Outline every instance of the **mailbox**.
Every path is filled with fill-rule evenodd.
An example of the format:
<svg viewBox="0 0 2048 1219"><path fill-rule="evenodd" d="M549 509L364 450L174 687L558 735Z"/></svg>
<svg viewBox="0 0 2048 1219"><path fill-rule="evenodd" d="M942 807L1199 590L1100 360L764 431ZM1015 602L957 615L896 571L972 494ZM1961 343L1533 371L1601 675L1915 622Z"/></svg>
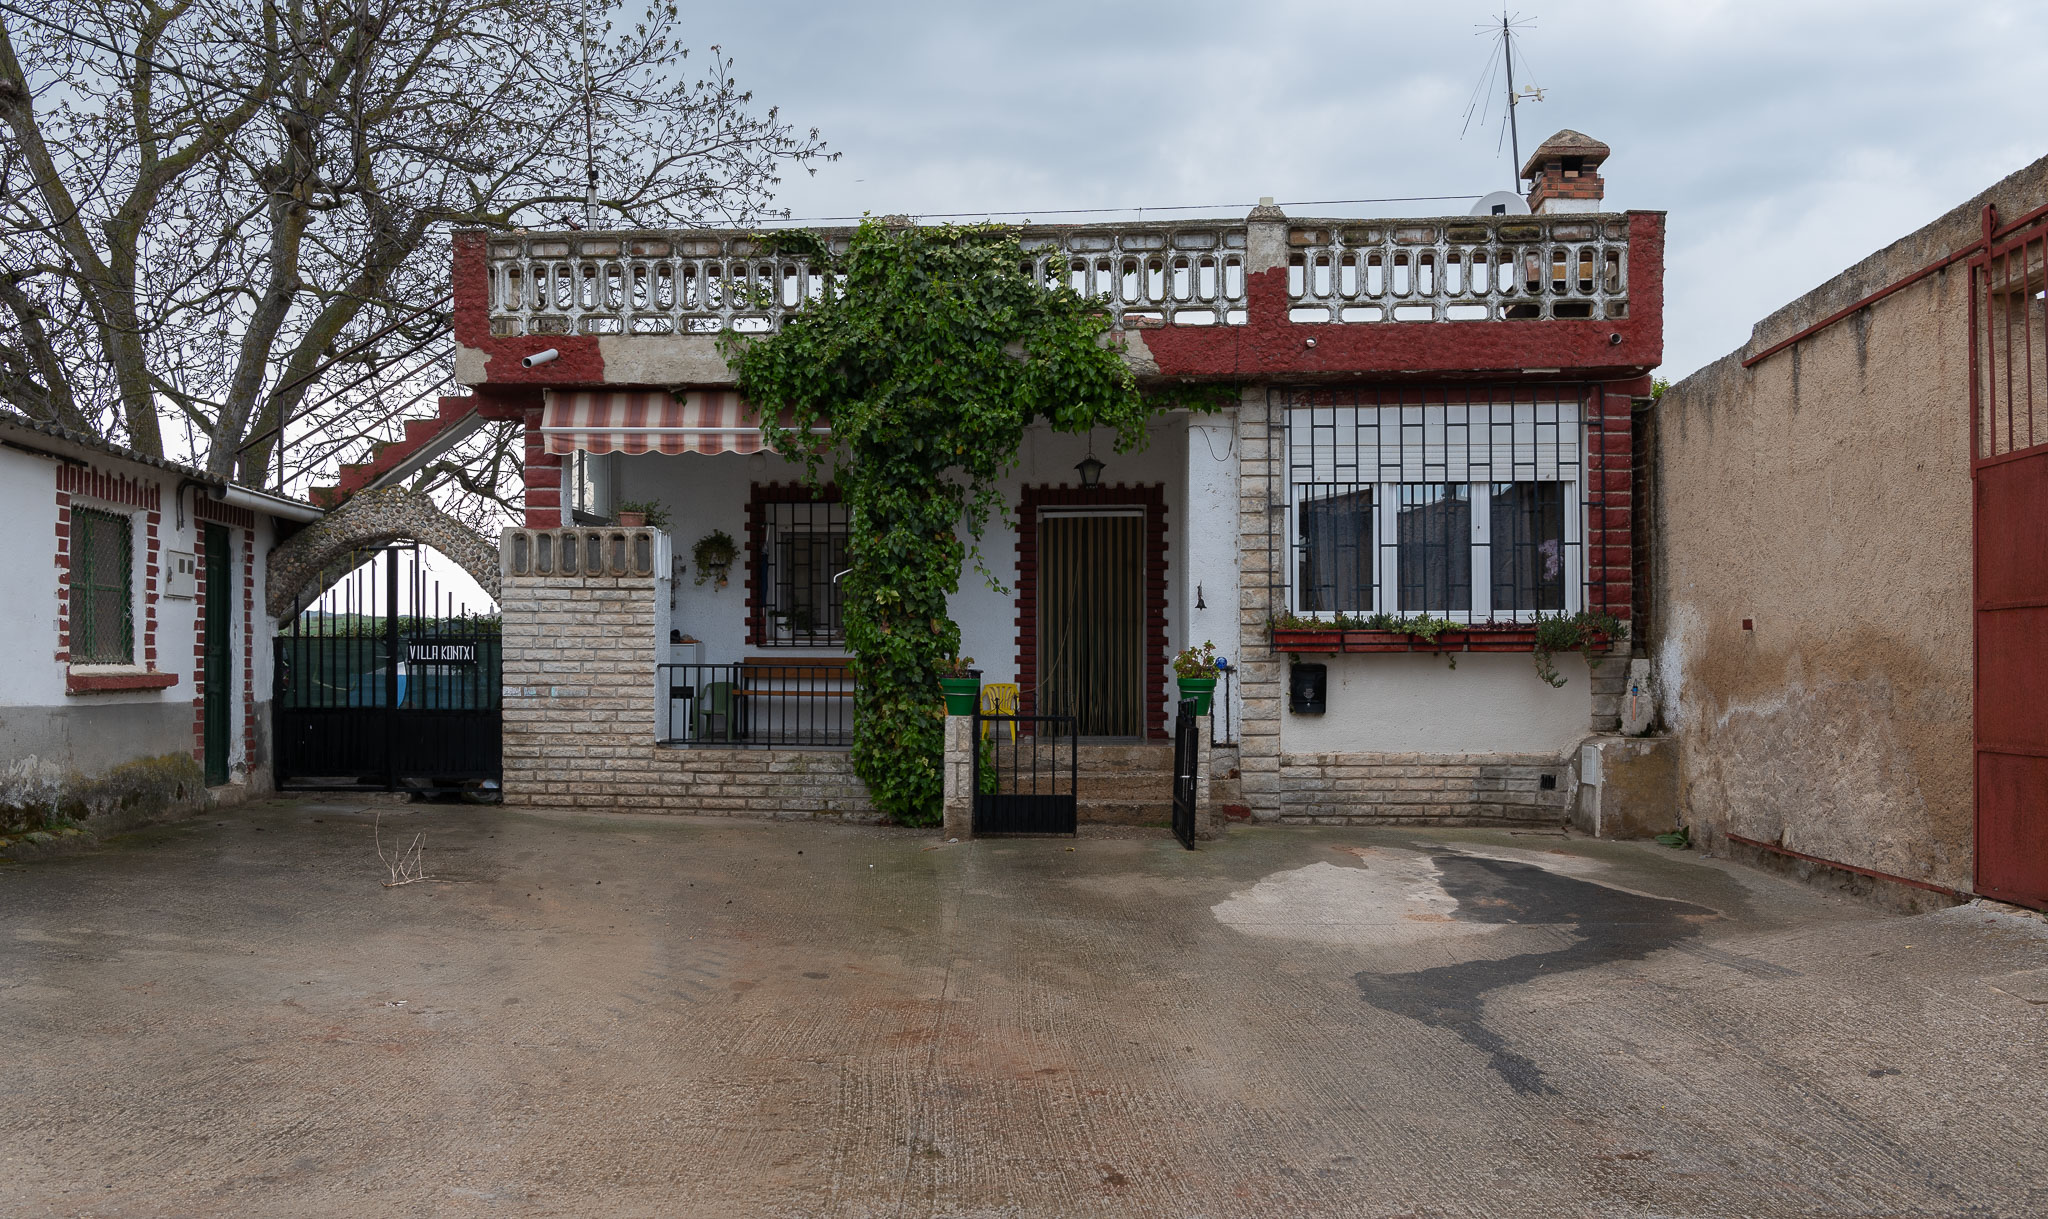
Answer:
<svg viewBox="0 0 2048 1219"><path fill-rule="evenodd" d="M1327 666L1321 663L1309 664L1304 663L1291 666L1289 680L1289 711L1298 714L1324 714L1327 708Z"/></svg>

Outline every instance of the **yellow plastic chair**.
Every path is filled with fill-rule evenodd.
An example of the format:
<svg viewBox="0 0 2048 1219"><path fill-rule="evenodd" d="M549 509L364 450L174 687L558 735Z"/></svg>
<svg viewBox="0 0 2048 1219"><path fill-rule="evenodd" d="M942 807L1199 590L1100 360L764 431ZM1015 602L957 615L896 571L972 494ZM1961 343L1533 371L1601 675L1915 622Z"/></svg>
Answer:
<svg viewBox="0 0 2048 1219"><path fill-rule="evenodd" d="M983 685L980 709L984 715L1018 715L1019 687L1013 683L989 683ZM1017 721L1012 720L1007 724L1013 742L1018 736ZM981 726L983 739L988 737L991 725L985 722Z"/></svg>

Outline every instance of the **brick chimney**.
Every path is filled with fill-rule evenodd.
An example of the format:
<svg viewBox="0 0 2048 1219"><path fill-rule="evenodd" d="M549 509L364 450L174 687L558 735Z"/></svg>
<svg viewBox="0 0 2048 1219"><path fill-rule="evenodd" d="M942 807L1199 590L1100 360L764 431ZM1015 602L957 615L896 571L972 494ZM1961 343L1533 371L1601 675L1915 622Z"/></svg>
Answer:
<svg viewBox="0 0 2048 1219"><path fill-rule="evenodd" d="M1527 198L1532 213L1597 212L1604 195L1604 182L1597 169L1611 152L1607 145L1579 132L1565 129L1548 138L1530 155L1521 171L1521 177L1532 182Z"/></svg>

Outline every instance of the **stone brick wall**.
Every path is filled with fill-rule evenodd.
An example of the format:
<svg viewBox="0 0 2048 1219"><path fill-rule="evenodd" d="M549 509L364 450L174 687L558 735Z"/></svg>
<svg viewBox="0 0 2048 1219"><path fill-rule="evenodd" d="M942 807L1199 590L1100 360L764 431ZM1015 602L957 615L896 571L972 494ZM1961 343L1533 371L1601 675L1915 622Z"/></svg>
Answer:
<svg viewBox="0 0 2048 1219"><path fill-rule="evenodd" d="M844 751L677 748L656 746L657 580L629 576L525 577L506 575L501 603L504 624L503 787L507 805L807 819L878 821Z"/></svg>
<svg viewBox="0 0 2048 1219"><path fill-rule="evenodd" d="M1291 753L1279 756L1280 820L1287 823L1363 824L1425 820L1448 824L1563 824L1568 814L1568 762L1545 755L1483 754L1337 754ZM1554 790L1542 789L1544 775L1553 776Z"/></svg>
<svg viewBox="0 0 2048 1219"><path fill-rule="evenodd" d="M1270 646L1270 620L1281 607L1272 603L1272 564L1278 560L1270 552L1269 512L1281 502L1279 481L1284 475L1280 442L1271 424L1277 406L1269 402L1267 386L1255 386L1245 389L1237 413L1239 457L1239 514L1241 643L1237 679L1242 701L1238 765L1242 798L1256 820L1274 820L1281 815L1280 709L1284 691L1285 664Z"/></svg>

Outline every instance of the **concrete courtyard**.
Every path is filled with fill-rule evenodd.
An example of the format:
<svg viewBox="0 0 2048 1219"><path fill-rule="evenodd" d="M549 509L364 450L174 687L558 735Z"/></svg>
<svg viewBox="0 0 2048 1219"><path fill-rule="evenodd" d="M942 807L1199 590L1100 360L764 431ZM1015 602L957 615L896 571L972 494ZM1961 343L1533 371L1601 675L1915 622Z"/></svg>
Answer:
<svg viewBox="0 0 2048 1219"><path fill-rule="evenodd" d="M1241 829L1190 854L1163 835L957 843L905 831L331 800L277 800L117 839L90 853L0 869L0 1214L28 1216L350 1215L971 1216L2025 1216L2048 1212L2048 925L1982 905L1904 917L1727 863L1653 846L1490 831ZM387 889L372 833L389 856L423 832L426 882Z"/></svg>

